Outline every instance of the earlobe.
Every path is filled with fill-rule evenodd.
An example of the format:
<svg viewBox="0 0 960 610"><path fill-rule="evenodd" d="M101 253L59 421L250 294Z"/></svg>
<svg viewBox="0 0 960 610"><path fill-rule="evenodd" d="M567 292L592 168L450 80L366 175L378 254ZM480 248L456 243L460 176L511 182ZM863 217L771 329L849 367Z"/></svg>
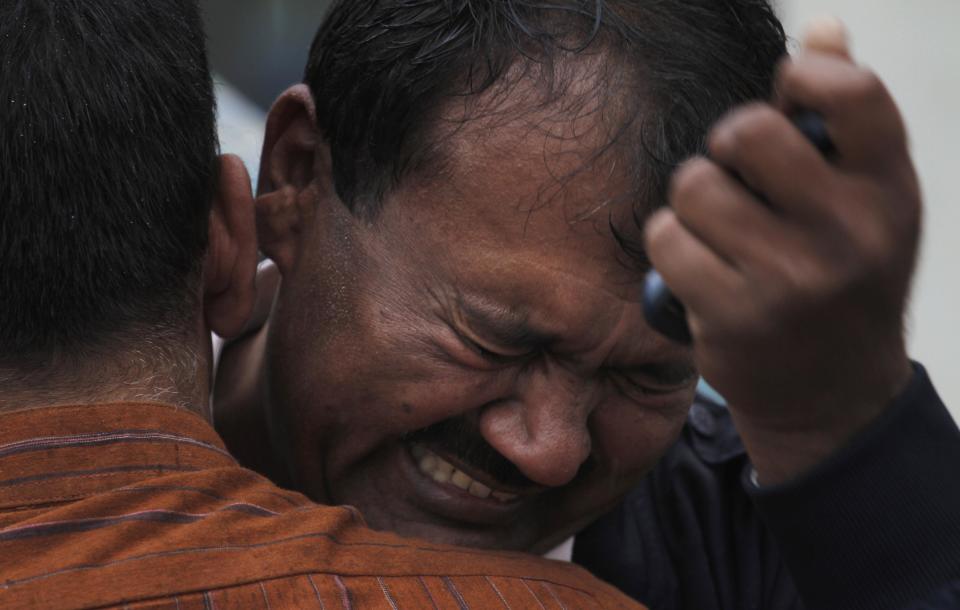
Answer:
<svg viewBox="0 0 960 610"><path fill-rule="evenodd" d="M253 199L249 176L241 160L231 154L220 157L220 178L218 182L218 191L212 202L209 225L209 247L204 266L204 313L208 328L225 338L237 336L243 329L253 309L255 298L255 279L257 259L257 249Z"/></svg>
<svg viewBox="0 0 960 610"><path fill-rule="evenodd" d="M290 88L281 95L270 110L262 154L256 211L258 237L261 250L276 263L282 274L287 274L294 264L302 227L313 212L312 207L317 195L310 192L316 187L317 171L325 171L318 167L319 138L317 134L314 103L308 87L301 84Z"/></svg>

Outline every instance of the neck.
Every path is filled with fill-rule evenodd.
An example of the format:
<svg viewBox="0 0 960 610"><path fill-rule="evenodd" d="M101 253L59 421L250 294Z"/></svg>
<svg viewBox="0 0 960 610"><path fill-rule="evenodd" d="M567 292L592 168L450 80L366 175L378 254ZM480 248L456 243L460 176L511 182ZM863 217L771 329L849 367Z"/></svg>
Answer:
<svg viewBox="0 0 960 610"><path fill-rule="evenodd" d="M67 404L75 405L123 402L149 402L170 404L199 413L208 419L209 381L210 359L208 338L206 356L199 342L181 340L146 340L131 348L94 348L68 354L56 353L34 361L28 365L0 366L0 412L13 411Z"/></svg>
<svg viewBox="0 0 960 610"><path fill-rule="evenodd" d="M284 487L292 487L289 475L270 440L271 422L267 415L265 361L269 321L261 328L249 335L226 345L221 354L214 390L214 411L215 427L225 442L229 451L246 467L256 471Z"/></svg>

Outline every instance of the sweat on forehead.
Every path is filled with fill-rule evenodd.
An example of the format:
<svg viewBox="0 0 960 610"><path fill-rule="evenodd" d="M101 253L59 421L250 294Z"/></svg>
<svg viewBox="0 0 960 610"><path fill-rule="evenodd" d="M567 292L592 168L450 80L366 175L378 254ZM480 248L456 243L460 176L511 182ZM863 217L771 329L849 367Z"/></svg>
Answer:
<svg viewBox="0 0 960 610"><path fill-rule="evenodd" d="M379 210L386 194L408 175L441 171L437 123L442 110L451 104L498 88L518 63L538 67L538 76L555 77L550 65L565 65L567 58L601 53L618 59L615 66L644 84L644 109L639 137L632 138L632 164L647 169L645 201L662 201L668 176L676 164L701 149L707 126L736 103L768 95L774 66L784 50L784 33L765 0L385 0L340 0L334 4L313 44L305 76L317 106L318 128L331 149L337 194L355 213L372 218ZM601 86L569 99L574 103L609 93Z"/></svg>

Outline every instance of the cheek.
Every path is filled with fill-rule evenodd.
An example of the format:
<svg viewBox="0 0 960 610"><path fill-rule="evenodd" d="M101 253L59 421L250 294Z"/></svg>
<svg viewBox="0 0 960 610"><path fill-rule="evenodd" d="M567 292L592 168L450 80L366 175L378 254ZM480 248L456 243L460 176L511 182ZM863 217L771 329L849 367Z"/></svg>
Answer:
<svg viewBox="0 0 960 610"><path fill-rule="evenodd" d="M593 413L590 422L595 454L609 469L619 476L633 476L647 472L677 439L685 422L690 400L679 398L667 409L650 410L634 404L622 401L606 405Z"/></svg>
<svg viewBox="0 0 960 610"><path fill-rule="evenodd" d="M294 409L290 409L287 417L294 430L298 445L324 446L339 468L346 468L385 447L394 445L403 435L452 418L471 414L502 394L498 387L501 383L487 374L447 365L427 356L412 355L402 350L391 350L383 343L366 357L349 357L342 353L334 366L324 367L305 384Z"/></svg>
<svg viewBox="0 0 960 610"><path fill-rule="evenodd" d="M302 354L303 360L275 373L275 395L285 393L289 420L304 428L301 432L326 437L348 432L366 437L370 431L382 435L398 435L476 410L504 394L503 382L496 374L471 370L442 361L425 350L416 350L419 341L400 341L367 331L339 335L321 345L309 345L290 352Z"/></svg>
<svg viewBox="0 0 960 610"><path fill-rule="evenodd" d="M489 403L503 396L506 392L503 387L509 385L495 375L481 371L473 371L438 363L426 358L418 370L408 369L409 375L397 378L392 385L392 395L390 413L392 428L405 432L421 429L445 420L475 413Z"/></svg>
<svg viewBox="0 0 960 610"><path fill-rule="evenodd" d="M427 375L430 366L420 371L408 368L408 372L420 373L415 381L407 381L388 375L375 384L352 384L349 395L341 394L339 403L322 406L328 411L321 422L315 419L313 431L306 425L300 429L296 443L300 450L296 459L302 472L328 480L329 491L337 501L347 501L347 494L358 493L358 489L379 485L389 487L395 476L392 465L404 449L402 442L404 435L454 417L469 415L483 405L477 380L468 375L446 375L439 371L434 375ZM318 445L316 437L323 434L327 441ZM333 413L338 414L333 422L328 417Z"/></svg>

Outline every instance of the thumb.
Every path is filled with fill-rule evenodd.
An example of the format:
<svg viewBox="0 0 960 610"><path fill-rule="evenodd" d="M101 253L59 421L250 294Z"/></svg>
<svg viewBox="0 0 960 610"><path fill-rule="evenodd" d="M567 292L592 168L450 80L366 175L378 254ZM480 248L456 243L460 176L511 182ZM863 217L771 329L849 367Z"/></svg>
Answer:
<svg viewBox="0 0 960 610"><path fill-rule="evenodd" d="M849 46L849 38L847 28L841 20L832 16L824 16L812 20L805 29L802 42L804 52L819 53L836 56L850 60L852 59Z"/></svg>

